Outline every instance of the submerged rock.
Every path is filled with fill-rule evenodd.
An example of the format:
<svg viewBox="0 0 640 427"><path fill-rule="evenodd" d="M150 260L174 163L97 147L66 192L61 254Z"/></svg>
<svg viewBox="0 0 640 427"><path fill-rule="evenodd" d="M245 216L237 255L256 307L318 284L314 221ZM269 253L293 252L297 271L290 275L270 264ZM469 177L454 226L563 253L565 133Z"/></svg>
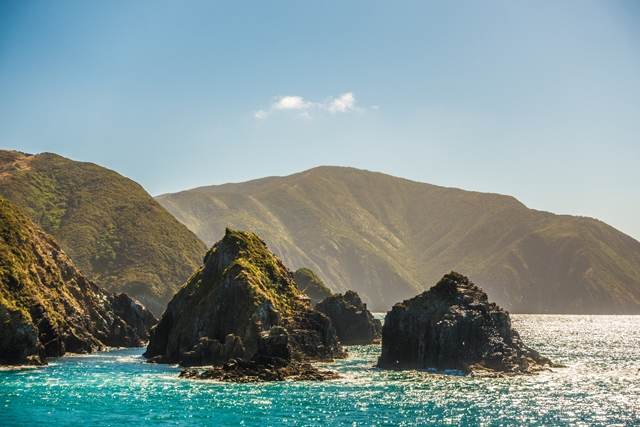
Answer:
<svg viewBox="0 0 640 427"><path fill-rule="evenodd" d="M336 330L341 344L346 345L365 345L380 341L382 330L382 325L380 321L374 318L370 311L366 307L356 292L349 290L344 294L335 294L324 299L317 304L315 308L329 317Z"/></svg>
<svg viewBox="0 0 640 427"><path fill-rule="evenodd" d="M291 271L267 248L265 243L255 234L227 229L225 236L212 247L205 257L203 265L172 299L156 326L152 329L150 341L145 355L151 362L166 363L179 363L184 366L222 365L233 359L251 360L258 353L262 345L273 346L262 339L265 332L268 336L282 330L287 333L287 353L290 359L296 361L329 360L346 356L329 318L312 308L307 298L295 285Z"/></svg>
<svg viewBox="0 0 640 427"><path fill-rule="evenodd" d="M107 346L140 347L147 341L149 328L156 322L155 317L141 305L124 294L114 295L98 287L81 274L67 257L54 239L34 224L14 206L0 196L0 364L45 364L48 357L59 357L67 353L88 353Z"/></svg>
<svg viewBox="0 0 640 427"><path fill-rule="evenodd" d="M518 333L512 329L508 313L489 301L487 295L467 278L455 272L446 275L430 290L396 305L386 315L382 333L382 352L377 365L382 368L392 368L458 370L476 375L521 374L531 373L555 366L548 358L541 356L522 342Z"/></svg>

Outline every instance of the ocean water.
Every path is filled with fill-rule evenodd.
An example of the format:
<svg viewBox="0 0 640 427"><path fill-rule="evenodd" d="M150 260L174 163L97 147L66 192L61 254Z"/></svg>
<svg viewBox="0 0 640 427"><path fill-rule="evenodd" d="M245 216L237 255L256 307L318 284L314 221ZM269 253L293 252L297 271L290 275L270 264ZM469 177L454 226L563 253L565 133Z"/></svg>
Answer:
<svg viewBox="0 0 640 427"><path fill-rule="evenodd" d="M321 367L338 371L345 378L326 382L294 382L251 384L233 384L178 379L179 367L143 364L142 349L115 350L86 356L67 357L51 361L49 367L0 370L0 426L69 426L80 425L103 426L136 425L189 426L193 425L292 426L419 426L430 425L509 426L529 425L536 426L640 426L640 316L580 316L512 315L513 324L528 345L567 367L536 375L493 379L471 378L456 372L446 373L415 371L384 371L373 368L380 351L380 346L348 346L350 357Z"/></svg>

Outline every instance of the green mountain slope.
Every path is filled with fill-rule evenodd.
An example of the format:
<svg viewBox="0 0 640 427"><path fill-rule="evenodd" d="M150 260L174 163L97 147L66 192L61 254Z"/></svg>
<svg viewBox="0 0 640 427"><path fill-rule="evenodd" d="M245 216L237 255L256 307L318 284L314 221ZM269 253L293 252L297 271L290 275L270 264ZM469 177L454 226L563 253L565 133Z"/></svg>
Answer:
<svg viewBox="0 0 640 427"><path fill-rule="evenodd" d="M114 295L100 288L85 278L69 260L56 241L39 228L12 204L0 196L0 364L45 364L48 357L60 357L67 352L86 353L107 346L141 346L149 337L149 328L157 321L152 314L125 294Z"/></svg>
<svg viewBox="0 0 640 427"><path fill-rule="evenodd" d="M373 310L386 310L395 302L414 296L451 270L460 271L486 290L491 298L507 309L517 312L591 313L640 313L640 243L600 221L588 218L555 215L529 209L512 197L445 188L351 168L321 167L286 177L272 177L242 183L203 187L156 198L162 205L209 245L224 235L225 227L249 230L261 235L284 262L294 268L309 267L335 292L355 289Z"/></svg>
<svg viewBox="0 0 640 427"><path fill-rule="evenodd" d="M77 162L52 154L27 155L10 151L0 151L0 194L18 206L37 224L54 237L80 270L99 285L113 292L125 292L142 302L155 313L159 314L176 291L199 266L207 248L202 242L163 208L138 184L112 171L94 164Z"/></svg>

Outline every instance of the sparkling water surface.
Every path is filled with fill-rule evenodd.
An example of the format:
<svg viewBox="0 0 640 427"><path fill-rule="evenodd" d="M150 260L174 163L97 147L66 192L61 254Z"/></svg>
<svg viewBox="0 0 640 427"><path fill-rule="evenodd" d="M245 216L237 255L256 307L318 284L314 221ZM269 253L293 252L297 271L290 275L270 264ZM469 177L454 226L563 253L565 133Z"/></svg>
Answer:
<svg viewBox="0 0 640 427"><path fill-rule="evenodd" d="M537 375L489 379L464 376L457 372L443 373L416 371L382 371L373 367L381 350L379 346L348 346L349 358L320 366L340 372L344 379L322 382L292 382L249 384L233 384L178 379L178 366L142 364L142 349L115 350L91 355L54 359L48 367L0 370L0 426L146 425L343 426L387 425L392 426L452 425L478 426L559 425L592 426L640 426L640 316L584 316L512 315L512 322L527 344L553 360L568 366Z"/></svg>

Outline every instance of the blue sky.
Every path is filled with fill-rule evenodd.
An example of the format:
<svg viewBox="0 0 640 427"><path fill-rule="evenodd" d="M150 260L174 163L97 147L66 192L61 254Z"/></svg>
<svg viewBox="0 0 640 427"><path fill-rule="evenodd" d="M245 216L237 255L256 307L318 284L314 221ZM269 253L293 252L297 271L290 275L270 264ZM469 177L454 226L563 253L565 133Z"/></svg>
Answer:
<svg viewBox="0 0 640 427"><path fill-rule="evenodd" d="M431 1L410 2L212 1L108 1L0 1L0 147L34 153L49 151L77 160L101 164L139 182L153 195L205 185L294 173L320 165L352 166L439 185L512 195L533 209L599 218L640 241L640 2L628 1Z"/></svg>

